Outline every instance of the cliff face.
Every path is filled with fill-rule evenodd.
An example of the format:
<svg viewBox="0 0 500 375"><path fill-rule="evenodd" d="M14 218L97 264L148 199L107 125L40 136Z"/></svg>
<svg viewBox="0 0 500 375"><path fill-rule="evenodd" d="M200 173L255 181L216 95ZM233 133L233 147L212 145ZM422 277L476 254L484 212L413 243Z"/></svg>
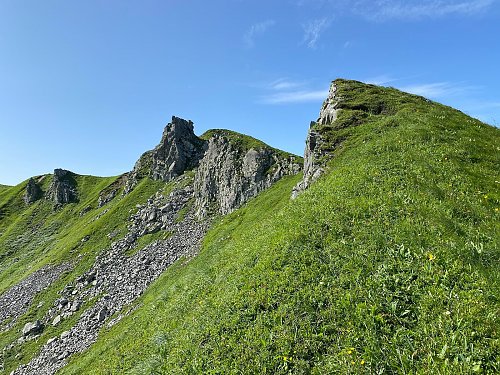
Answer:
<svg viewBox="0 0 500 375"><path fill-rule="evenodd" d="M228 214L285 176L299 173L301 166L293 155L282 154L268 147L253 147L246 149L231 140L231 138L221 133L215 133L209 138L207 149L195 174L195 212L198 217L204 217L211 213Z"/></svg>
<svg viewBox="0 0 500 375"><path fill-rule="evenodd" d="M324 102L320 111L319 117L316 122L311 122L306 141L306 145L304 155L304 175L303 179L294 189L292 193L292 198L297 197L300 192L308 188L310 184L320 177L324 172L324 167L328 154L322 146L328 142L317 129L323 126L331 125L336 122L342 101L338 91L338 87L335 80L331 85L327 99Z"/></svg>
<svg viewBox="0 0 500 375"><path fill-rule="evenodd" d="M298 173L302 169L300 158L274 149L255 139L233 132L222 130L209 131L202 139L194 134L193 123L173 116L172 121L165 129L160 144L154 149L143 154L130 174L125 192L130 192L140 179L146 177L167 182L189 170L195 170L194 189L194 205L196 214L200 219L210 214L226 214L236 209L250 199L269 187L284 176Z"/></svg>
<svg viewBox="0 0 500 375"><path fill-rule="evenodd" d="M151 177L155 180L162 180L166 182L182 174L187 170L197 167L204 150L205 142L198 138L194 133L193 121L187 121L177 117L173 116L172 121L164 130L161 142L152 152L152 156Z"/></svg>

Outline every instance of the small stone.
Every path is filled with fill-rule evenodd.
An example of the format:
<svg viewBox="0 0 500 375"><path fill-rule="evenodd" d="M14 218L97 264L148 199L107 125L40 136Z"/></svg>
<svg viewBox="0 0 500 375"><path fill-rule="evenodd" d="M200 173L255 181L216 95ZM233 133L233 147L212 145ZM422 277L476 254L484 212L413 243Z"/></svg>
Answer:
<svg viewBox="0 0 500 375"><path fill-rule="evenodd" d="M60 338L63 339L64 339L70 336L70 331L65 331L61 333Z"/></svg>
<svg viewBox="0 0 500 375"><path fill-rule="evenodd" d="M62 360L68 357L71 354L67 351L64 351L62 354L57 357L58 360Z"/></svg>
<svg viewBox="0 0 500 375"><path fill-rule="evenodd" d="M57 326L61 321L61 315L57 315L54 319L52 323L53 326Z"/></svg>
<svg viewBox="0 0 500 375"><path fill-rule="evenodd" d="M47 341L46 345L50 345L51 344L57 340L57 337L52 337L54 338L51 338Z"/></svg>
<svg viewBox="0 0 500 375"><path fill-rule="evenodd" d="M39 321L41 320L36 320L36 321L32 323L30 322L25 324L22 331L23 335L26 336L34 334L39 333L43 330L43 324Z"/></svg>
<svg viewBox="0 0 500 375"><path fill-rule="evenodd" d="M108 313L108 311L106 307L103 307L99 312L97 316L98 321L101 322L105 320Z"/></svg>
<svg viewBox="0 0 500 375"><path fill-rule="evenodd" d="M72 304L70 310L71 312L75 312L78 311L81 305L81 303L79 301L75 300Z"/></svg>

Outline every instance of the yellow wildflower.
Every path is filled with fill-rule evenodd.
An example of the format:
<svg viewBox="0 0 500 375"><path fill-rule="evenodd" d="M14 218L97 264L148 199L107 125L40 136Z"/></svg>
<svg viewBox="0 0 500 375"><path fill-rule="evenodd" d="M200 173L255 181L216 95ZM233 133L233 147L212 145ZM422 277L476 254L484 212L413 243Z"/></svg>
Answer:
<svg viewBox="0 0 500 375"><path fill-rule="evenodd" d="M428 260L431 261L432 261L436 259L435 255L434 255L431 253L429 253L428 256Z"/></svg>

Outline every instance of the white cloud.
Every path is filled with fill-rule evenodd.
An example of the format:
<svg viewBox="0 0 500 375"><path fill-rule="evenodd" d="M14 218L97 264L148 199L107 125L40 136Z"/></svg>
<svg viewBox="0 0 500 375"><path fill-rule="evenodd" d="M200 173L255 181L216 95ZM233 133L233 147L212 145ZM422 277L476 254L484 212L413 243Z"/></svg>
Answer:
<svg viewBox="0 0 500 375"><path fill-rule="evenodd" d="M255 46L255 38L260 35L264 34L269 28L275 25L275 21L273 20L265 20L267 21L260 22L255 24L250 27L244 35L243 39L245 44L248 48L251 48Z"/></svg>
<svg viewBox="0 0 500 375"><path fill-rule="evenodd" d="M393 0L386 0L370 1L362 0L355 3L354 12L372 20L383 21L394 19L409 19L436 18L451 15L470 15L477 14L486 10L494 3L494 0L470 0L466 1L442 0L401 1Z"/></svg>
<svg viewBox="0 0 500 375"><path fill-rule="evenodd" d="M473 89L472 87L464 86L447 82L439 82L437 83L416 84L403 87L400 87L400 90L414 94L426 97L433 98L440 98L454 96L458 94L462 94L471 89Z"/></svg>
<svg viewBox="0 0 500 375"><path fill-rule="evenodd" d="M305 82L293 81L286 78L280 78L266 85L266 88L273 90L287 90L296 89L300 87L305 85Z"/></svg>
<svg viewBox="0 0 500 375"><path fill-rule="evenodd" d="M385 85L392 82L397 81L398 80L388 75L384 75L381 75L369 78L363 81L366 83L376 85Z"/></svg>
<svg viewBox="0 0 500 375"><path fill-rule="evenodd" d="M325 89L323 90L310 90L288 91L281 92L265 96L262 98L261 102L265 104L286 104L293 103L316 102L321 102L327 98L329 89Z"/></svg>
<svg viewBox="0 0 500 375"><path fill-rule="evenodd" d="M310 48L314 49L322 33L328 29L331 23L326 17L321 19L313 20L303 26L304 30L304 35L303 42Z"/></svg>

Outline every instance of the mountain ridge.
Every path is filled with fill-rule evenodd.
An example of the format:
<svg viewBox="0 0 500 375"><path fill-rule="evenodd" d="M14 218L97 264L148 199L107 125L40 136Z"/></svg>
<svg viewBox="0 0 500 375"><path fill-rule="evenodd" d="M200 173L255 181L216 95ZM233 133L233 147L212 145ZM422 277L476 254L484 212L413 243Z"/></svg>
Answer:
<svg viewBox="0 0 500 375"><path fill-rule="evenodd" d="M205 154L194 169L185 168L179 176L170 175L170 151L197 155L196 148L164 148L158 154L156 166L145 171L130 191L125 191L127 175L105 179L76 176L79 201L54 207L54 201L40 200L27 206L22 199L25 184L0 193L0 300L17 283L45 263L55 279L43 290L35 292L26 309L13 320L2 318L3 368L16 373L181 373L391 373L402 371L432 373L495 373L500 367L497 355L499 344L495 313L498 309L499 247L498 145L499 131L448 107L399 91L347 80L335 80L317 121L312 121L307 140L304 177L297 171L298 160L247 146L256 140L239 138L233 132L213 130L203 145ZM69 265L58 277L46 262ZM50 178L43 180L42 191L51 186ZM233 191L239 192L224 206ZM44 246L36 247L35 238Z"/></svg>

